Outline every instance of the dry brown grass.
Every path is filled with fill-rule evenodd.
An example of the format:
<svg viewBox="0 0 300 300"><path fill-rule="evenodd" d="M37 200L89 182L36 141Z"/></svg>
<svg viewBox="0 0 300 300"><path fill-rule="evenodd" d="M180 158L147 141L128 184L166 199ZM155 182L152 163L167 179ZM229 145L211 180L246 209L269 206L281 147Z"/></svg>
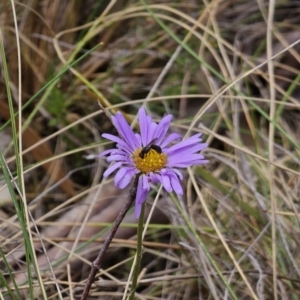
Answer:
<svg viewBox="0 0 300 300"><path fill-rule="evenodd" d="M107 166L102 159L87 160L88 155L96 155L108 146L101 141L101 133L114 131L99 108L97 100L114 111L121 110L132 123L138 107L144 104L157 120L167 112L174 115L172 130L184 133L202 131L210 147L205 154L211 161L205 168L193 168L185 173L185 196L179 199L162 192L153 213L145 240L141 273L136 299L234 299L216 272L216 265L238 299L299 299L299 244L299 141L300 135L299 92L300 4L294 0L282 3L255 1L198 1L170 3L166 1L152 1L150 7L155 17L139 1L32 1L22 4L15 2L15 6L20 45L18 49L12 2L1 1L0 22L15 112L21 110L17 103L29 104L22 112L22 123L26 129L23 134L22 153L25 209L29 217L27 224L36 253L33 263L38 264L39 274L34 273L32 290L36 299L77 299L80 295L92 261L125 199L128 192L115 189L113 180L103 181L102 174ZM136 221L133 214L128 214L117 234L91 292L91 299L122 299L128 281L135 249ZM3 180L0 195L0 245L3 252L1 272L14 291L13 286L3 259L4 254L23 299L29 298L24 239L13 203ZM13 145L11 128L8 124L0 133L1 150L11 171L16 171L16 149ZM0 86L0 117L3 124L10 119L6 82L3 75ZM96 49L55 80L63 68L97 45ZM0 299L11 299L8 294L2 278ZM155 190L148 199L147 216L156 194ZM161 26L156 18L168 25L168 31ZM179 45L170 32L183 42ZM21 66L17 58L18 50L21 55ZM21 71L21 83L17 79ZM51 80L50 85L39 92ZM37 282L40 275L43 284Z"/></svg>

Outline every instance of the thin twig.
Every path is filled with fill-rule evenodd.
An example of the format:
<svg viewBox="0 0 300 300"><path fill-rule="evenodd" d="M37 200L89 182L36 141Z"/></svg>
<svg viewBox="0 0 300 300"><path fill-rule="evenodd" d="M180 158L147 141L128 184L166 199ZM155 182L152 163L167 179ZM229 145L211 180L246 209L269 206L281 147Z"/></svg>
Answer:
<svg viewBox="0 0 300 300"><path fill-rule="evenodd" d="M91 286L97 273L100 269L103 258L118 228L126 214L132 205L136 197L137 188L139 177L139 173L135 178L134 182L129 193L128 199L118 215L113 226L102 247L100 251L99 252L98 256L93 263L92 268L83 291L82 295L81 300L86 300L88 296Z"/></svg>

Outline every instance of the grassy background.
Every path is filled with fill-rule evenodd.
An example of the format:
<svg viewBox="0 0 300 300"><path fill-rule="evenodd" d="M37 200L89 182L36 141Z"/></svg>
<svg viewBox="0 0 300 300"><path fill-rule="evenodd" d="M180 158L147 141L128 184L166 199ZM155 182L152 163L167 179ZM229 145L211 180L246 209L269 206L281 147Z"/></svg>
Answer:
<svg viewBox="0 0 300 300"><path fill-rule="evenodd" d="M146 229L141 270L136 299L300 299L299 222L299 200L300 192L299 169L300 131L299 96L300 4L295 1L214 0L210 1L46 1L33 0L22 2L2 1L0 5L1 50L0 115L0 299L79 299L91 265L111 225L127 197L128 190L117 190L112 180L103 180L102 175L108 164L96 155L111 145L101 139L101 133L115 131L100 109L98 100L112 112L122 110L129 122L136 126L136 112L142 104L157 121L166 113L173 113L172 131L187 135L201 131L209 146L204 154L211 161L207 165L186 170L184 182L185 194L181 199L155 188L149 196L146 216L151 219ZM125 299L135 252L137 223L131 210L117 233L90 294L90 299Z"/></svg>

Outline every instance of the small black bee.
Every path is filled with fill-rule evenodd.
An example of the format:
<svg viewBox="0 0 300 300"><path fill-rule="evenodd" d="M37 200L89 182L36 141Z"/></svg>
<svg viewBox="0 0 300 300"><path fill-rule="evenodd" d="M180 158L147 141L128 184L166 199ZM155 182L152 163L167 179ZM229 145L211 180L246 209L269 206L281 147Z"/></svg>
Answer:
<svg viewBox="0 0 300 300"><path fill-rule="evenodd" d="M155 139L152 141L147 145L143 148L139 154L139 155L143 160L145 156L151 149L152 149L156 151L157 153L161 154L162 152L162 150L160 146L154 144L157 139Z"/></svg>

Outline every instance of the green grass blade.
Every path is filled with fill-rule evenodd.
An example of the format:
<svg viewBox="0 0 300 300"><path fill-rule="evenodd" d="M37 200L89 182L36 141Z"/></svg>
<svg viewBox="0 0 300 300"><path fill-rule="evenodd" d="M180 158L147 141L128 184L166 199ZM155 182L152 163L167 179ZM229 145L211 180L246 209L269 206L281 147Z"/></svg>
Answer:
<svg viewBox="0 0 300 300"><path fill-rule="evenodd" d="M17 299L14 294L14 293L11 289L6 279L2 273L2 271L0 271L0 279L2 283L1 286L4 285L7 289L7 293L13 300L18 299L22 300L21 293L20 295L19 289L15 281L14 276L6 259L5 254L0 246L0 255L8 273L11 280L14 286L15 290L17 294Z"/></svg>
<svg viewBox="0 0 300 300"><path fill-rule="evenodd" d="M13 202L16 212L20 225L23 235L24 243L26 251L26 263L28 275L28 279L29 289L31 293L33 292L32 277L30 267L32 261L32 257L34 256L33 252L34 250L31 243L27 229L26 224L26 223L22 201L18 200L13 187L11 180L13 180L11 175L9 171L4 158L2 152L0 152L0 165L2 169L4 176L6 182ZM17 185L16 186L18 189ZM33 298L33 293L32 296Z"/></svg>

